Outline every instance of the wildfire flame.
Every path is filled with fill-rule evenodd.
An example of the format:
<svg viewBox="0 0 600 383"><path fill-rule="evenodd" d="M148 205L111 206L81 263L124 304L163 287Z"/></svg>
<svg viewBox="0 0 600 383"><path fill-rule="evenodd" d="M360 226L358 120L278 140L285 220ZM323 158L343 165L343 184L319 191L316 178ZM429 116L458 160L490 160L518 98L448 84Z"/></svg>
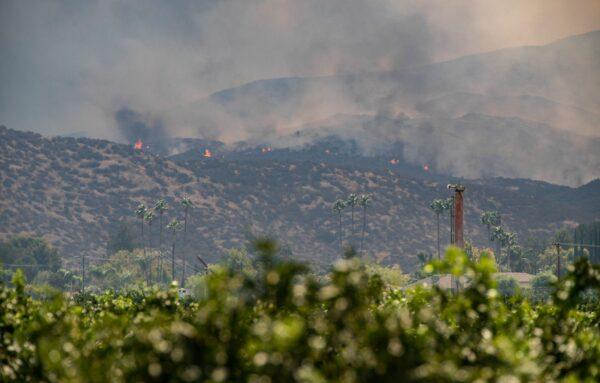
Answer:
<svg viewBox="0 0 600 383"><path fill-rule="evenodd" d="M272 148L270 147L265 147L267 148L262 148L261 151L263 153L267 153L272 151Z"/></svg>
<svg viewBox="0 0 600 383"><path fill-rule="evenodd" d="M143 147L143 143L141 139L139 139L135 142L134 147L134 149L139 150L141 150Z"/></svg>
<svg viewBox="0 0 600 383"><path fill-rule="evenodd" d="M427 172L429 171L429 167L426 163L423 167L423 170Z"/></svg>
<svg viewBox="0 0 600 383"><path fill-rule="evenodd" d="M212 154L210 150L209 149L205 149L204 152L203 156L207 158L211 158L212 156Z"/></svg>
<svg viewBox="0 0 600 383"><path fill-rule="evenodd" d="M389 162L390 164L395 165L399 163L399 160L397 159L391 159Z"/></svg>

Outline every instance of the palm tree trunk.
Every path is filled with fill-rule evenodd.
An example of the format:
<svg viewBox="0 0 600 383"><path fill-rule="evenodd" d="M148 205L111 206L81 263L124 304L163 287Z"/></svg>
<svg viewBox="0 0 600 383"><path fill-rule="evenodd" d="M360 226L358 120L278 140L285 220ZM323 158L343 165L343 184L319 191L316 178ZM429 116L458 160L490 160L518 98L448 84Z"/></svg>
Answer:
<svg viewBox="0 0 600 383"><path fill-rule="evenodd" d="M171 257L172 275L172 281L176 281L175 268L175 238L173 238L172 244Z"/></svg>
<svg viewBox="0 0 600 383"><path fill-rule="evenodd" d="M363 224L361 236L360 246L360 250L359 254L362 254L365 235L366 229L366 206L364 206L363 209Z"/></svg>
<svg viewBox="0 0 600 383"><path fill-rule="evenodd" d="M160 283L164 281L163 268L163 250L162 246L163 238L163 213L161 212L159 216L159 226L160 224L159 233L159 241L158 262L158 282Z"/></svg>
<svg viewBox="0 0 600 383"><path fill-rule="evenodd" d="M182 274L180 286L183 288L185 283L186 266L187 250L187 225L188 211L188 207L186 206L184 210L184 229L182 258Z"/></svg>
<svg viewBox="0 0 600 383"><path fill-rule="evenodd" d="M343 253L343 240L342 221L342 215L340 211L339 216L339 233L340 247L340 251L342 255Z"/></svg>
<svg viewBox="0 0 600 383"><path fill-rule="evenodd" d="M351 211L351 238L354 239L355 228L354 221L354 206L352 206Z"/></svg>
<svg viewBox="0 0 600 383"><path fill-rule="evenodd" d="M144 263L146 264L147 273L146 277L148 286L151 282L152 276L152 261L149 257L144 259ZM148 246L151 250L152 248L152 230L151 232L152 226L150 222L148 225Z"/></svg>
<svg viewBox="0 0 600 383"><path fill-rule="evenodd" d="M143 250L143 262L145 265L146 259L146 246L144 234L144 217L142 217L141 222L141 242ZM147 275L147 270L144 270L144 271L146 275L146 280L148 280ZM146 269L146 267L143 268Z"/></svg>
<svg viewBox="0 0 600 383"><path fill-rule="evenodd" d="M438 260L442 259L441 258L440 249L440 213L438 213L436 214L437 226L437 250Z"/></svg>
<svg viewBox="0 0 600 383"><path fill-rule="evenodd" d="M496 261L498 264L498 266L500 266L501 258L501 244L499 239L497 239L497 254Z"/></svg>

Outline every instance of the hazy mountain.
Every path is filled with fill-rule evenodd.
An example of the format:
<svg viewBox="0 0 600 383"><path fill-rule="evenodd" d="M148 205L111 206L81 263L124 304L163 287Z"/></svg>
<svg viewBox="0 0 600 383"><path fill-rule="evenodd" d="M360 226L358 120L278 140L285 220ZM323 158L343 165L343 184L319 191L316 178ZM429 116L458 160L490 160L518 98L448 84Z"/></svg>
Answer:
<svg viewBox="0 0 600 383"><path fill-rule="evenodd" d="M135 231L138 226L132 212L139 201L149 204L163 195L171 205L168 214L171 218L178 213L176 199L188 194L197 206L192 215L190 239L194 249L212 261L217 260L224 249L246 245L249 232L270 234L282 241L297 257L323 267L339 256L337 217L330 211L333 201L352 192L371 192L374 197L373 207L369 209L366 245L369 254L383 261L412 267L417 251L433 251L435 219L428 206L431 200L449 195L445 185L450 179L401 163L391 165L385 156L362 157L353 152L352 145L335 139L324 139L316 146L305 146L304 153L314 153L311 159L288 157L300 153L274 148L264 153L251 145L208 158L201 155L170 160L136 150L129 146L101 140L49 137L1 128L0 135L0 237L18 234L42 234L59 248L70 262L78 262L81 252L95 256L104 254L108 231L121 220L131 223ZM466 181L466 235L480 245L487 243L479 220L482 209L498 209L509 228L524 237L532 233L542 235L564 226L600 218L600 185L597 181L576 189L542 182L496 178ZM348 210L344 215L344 239L358 243L359 223L355 228L355 236L351 237L350 214ZM338 155L342 158L357 157L357 163L319 160ZM448 233L444 224L444 244ZM358 211L355 220L360 222Z"/></svg>
<svg viewBox="0 0 600 383"><path fill-rule="evenodd" d="M215 93L207 99L192 106L206 126L241 126L252 141L266 143L277 140L285 145L285 138L308 129L358 140L371 151L385 150L391 136L420 153L404 158L415 165L425 161L432 162L436 171L473 178L489 176L524 177L577 186L599 177L600 152L598 148L600 97L600 30L558 41L549 45L513 48L469 56L445 62L394 72L361 74L312 78L282 78L257 81ZM461 164L457 164L456 143L462 149ZM357 116L363 126L359 129L351 128L357 123ZM467 126L463 130L456 127L463 123ZM474 152L486 155L468 156Z"/></svg>
<svg viewBox="0 0 600 383"><path fill-rule="evenodd" d="M579 111L586 116L576 123L585 132L599 134L597 122L589 121L600 108L600 81L597 75L600 65L600 30L562 40L545 46L520 47L469 56L445 62L394 72L315 78L285 78L264 80L217 92L210 97L211 101L223 107L229 113L267 125L276 117L288 123L309 118L315 119L343 112L360 110L404 112L411 116L427 114L428 110L419 106L433 103L441 97L450 97L454 94L470 94L482 97L482 110L478 110L477 105L467 108L458 103L465 113L484 113L486 108L497 101L496 97L505 97L505 102L494 114L501 116L530 118L537 114L520 106L527 96L532 97L528 102L529 107L540 110L541 122L548 122L543 111L555 108L560 112L562 108L572 113ZM557 118L552 125L559 128L570 121ZM305 115L314 108L319 114L312 116ZM456 117L460 110L451 113Z"/></svg>

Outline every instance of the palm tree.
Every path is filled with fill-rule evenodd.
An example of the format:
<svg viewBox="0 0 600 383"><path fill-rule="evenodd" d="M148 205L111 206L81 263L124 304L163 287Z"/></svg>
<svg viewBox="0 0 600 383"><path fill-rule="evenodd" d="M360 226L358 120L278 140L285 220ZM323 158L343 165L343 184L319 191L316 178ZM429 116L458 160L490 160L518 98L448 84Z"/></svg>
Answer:
<svg viewBox="0 0 600 383"><path fill-rule="evenodd" d="M163 254L163 216L168 208L168 206L165 200L161 198L161 199L157 200L155 204L154 209L159 215L159 277L162 282L163 276L162 258Z"/></svg>
<svg viewBox="0 0 600 383"><path fill-rule="evenodd" d="M152 224L155 219L155 215L153 211L151 210L147 210L144 219L147 223L148 227L148 245L151 249L152 247L152 234L151 230L152 228ZM152 263L153 262L149 261L150 263L147 268L147 282L149 285L151 277L150 279Z"/></svg>
<svg viewBox="0 0 600 383"><path fill-rule="evenodd" d="M358 197L355 193L351 193L348 197L346 202L347 206L351 206L351 238L354 238L355 229L354 228L354 211L359 202L359 198Z"/></svg>
<svg viewBox="0 0 600 383"><path fill-rule="evenodd" d="M162 243L162 219L164 214L168 208L168 206L165 200L163 199L158 199L155 204L154 209L159 215L160 234L159 235L159 248L161 247Z"/></svg>
<svg viewBox="0 0 600 383"><path fill-rule="evenodd" d="M496 226L492 228L490 239L491 237L491 241L496 242L497 251L496 258L497 262L500 262L501 256L501 251L503 246L506 242L506 233L502 227L500 226Z"/></svg>
<svg viewBox="0 0 600 383"><path fill-rule="evenodd" d="M171 230L172 236L171 260L172 272L172 281L176 281L175 270L175 252L176 234L181 228L181 223L178 219L173 219L167 226L168 229Z"/></svg>
<svg viewBox="0 0 600 383"><path fill-rule="evenodd" d="M494 211L484 211L481 215L481 223L487 227L488 235L488 239L490 242L490 247L492 242L491 233L491 228L496 226L500 226L501 222L501 218L498 212Z"/></svg>
<svg viewBox="0 0 600 383"><path fill-rule="evenodd" d="M449 212L450 225L450 229L452 233L452 228L454 224L453 220L454 208L454 197L450 197L444 200L443 199L443 204L444 210Z"/></svg>
<svg viewBox="0 0 600 383"><path fill-rule="evenodd" d="M339 232L340 250L343 254L343 241L342 220L342 213L343 211L346 207L346 202L343 200L339 199L334 202L332 209L333 211L338 214L339 218Z"/></svg>
<svg viewBox="0 0 600 383"><path fill-rule="evenodd" d="M368 207L371 205L372 200L372 196L369 194L362 194L359 198L359 205L362 207L363 211L363 221L361 237L359 254L362 254L365 235L367 222L366 212Z"/></svg>
<svg viewBox="0 0 600 383"><path fill-rule="evenodd" d="M513 265L512 258L519 253L519 247L517 244L517 237L515 233L505 232L504 243L507 249L506 260L508 271L512 271Z"/></svg>
<svg viewBox="0 0 600 383"><path fill-rule="evenodd" d="M142 203L140 203L137 207L135 211L135 215L140 219L141 227L141 242L143 249L144 257L146 253L146 248L144 240L144 223L145 217L147 210L146 206Z"/></svg>
<svg viewBox="0 0 600 383"><path fill-rule="evenodd" d="M186 270L186 264L187 256L186 252L187 248L187 230L188 216L189 210L194 207L193 202L187 197L182 197L181 204L184 210L184 230L183 247L182 258L183 264L181 282L181 287L184 287Z"/></svg>
<svg viewBox="0 0 600 383"><path fill-rule="evenodd" d="M135 215L139 218L140 218L141 226L141 235L142 241L143 243L144 233L144 218L147 210L145 205L141 202L137 207L135 211Z"/></svg>
<svg viewBox="0 0 600 383"><path fill-rule="evenodd" d="M440 216L446 209L447 205L445 200L439 199L435 199L431 202L430 207L436 215L437 231L437 251L438 259L441 259L440 242Z"/></svg>

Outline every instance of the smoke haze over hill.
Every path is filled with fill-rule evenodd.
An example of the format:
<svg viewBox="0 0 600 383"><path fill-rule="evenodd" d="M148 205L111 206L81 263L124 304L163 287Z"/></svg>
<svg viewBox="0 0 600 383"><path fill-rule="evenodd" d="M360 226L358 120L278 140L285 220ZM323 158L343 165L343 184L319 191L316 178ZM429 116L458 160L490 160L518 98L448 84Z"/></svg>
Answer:
<svg viewBox="0 0 600 383"><path fill-rule="evenodd" d="M460 56L514 46L549 43L560 38L600 28L600 4L595 1L442 1L286 0L170 1L109 2L37 1L3 1L0 10L0 83L0 122L12 128L51 134L83 132L90 136L132 142L138 138L162 143L170 136L204 137L231 142L242 140L270 140L340 114L356 114L396 118L403 114L415 120L431 126L474 112L501 118L519 117L573 133L597 136L599 42L598 33L574 41L563 50L518 49L496 54L468 57L442 64L431 64ZM589 154L587 159L575 162L577 175L570 178L554 174L554 158L535 165L531 172L511 172L508 165L494 175L537 177L554 182L577 184L599 175L588 170L598 163L598 155ZM483 175L480 170L454 168L452 158L439 158L440 168L468 177ZM481 125L483 141L470 141L475 147L499 138L488 134ZM293 77L278 81L241 86L254 80ZM433 141L441 147L451 143L438 134ZM411 139L415 136L396 132L397 136ZM340 125L338 134L348 135Z"/></svg>

